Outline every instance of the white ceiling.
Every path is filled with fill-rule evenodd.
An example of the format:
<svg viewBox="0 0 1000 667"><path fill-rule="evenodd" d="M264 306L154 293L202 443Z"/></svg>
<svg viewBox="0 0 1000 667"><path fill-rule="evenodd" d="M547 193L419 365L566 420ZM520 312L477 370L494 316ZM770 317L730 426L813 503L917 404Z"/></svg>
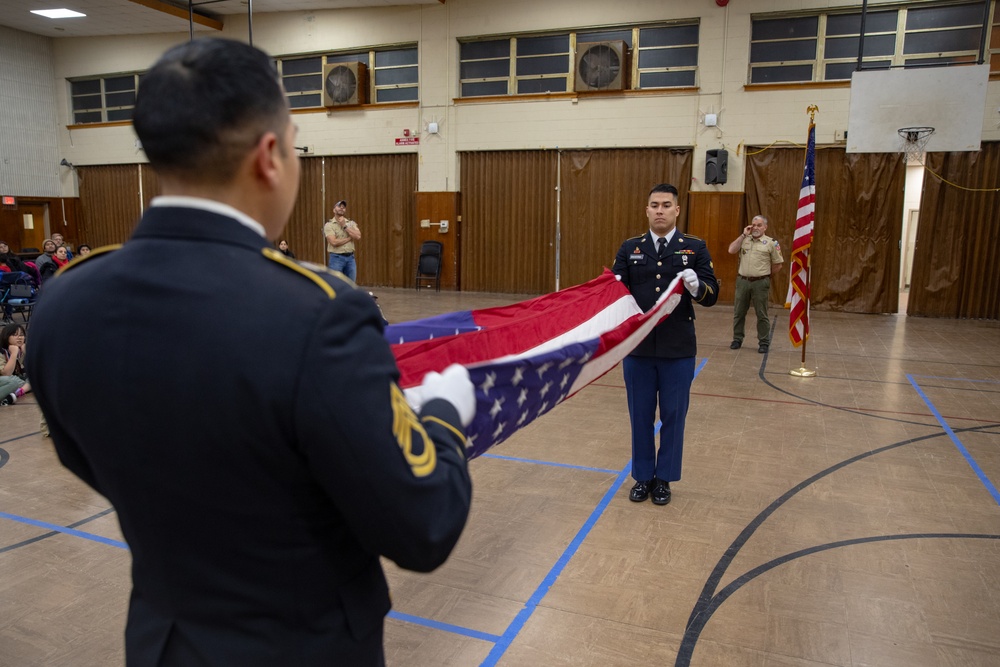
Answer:
<svg viewBox="0 0 1000 667"><path fill-rule="evenodd" d="M189 28L187 16L188 2L184 0L143 0L143 4L129 0L0 0L0 25L47 37L72 37L184 32ZM405 5L436 4L444 0L253 0L253 15L277 12L366 7L381 7ZM213 2L193 0L194 10L198 13L224 21L227 15L245 15L248 10L248 0L220 0ZM65 8L87 14L85 18L50 19L30 13L31 10ZM171 5L182 10L183 17L179 17L144 5ZM195 31L210 30L195 23Z"/></svg>

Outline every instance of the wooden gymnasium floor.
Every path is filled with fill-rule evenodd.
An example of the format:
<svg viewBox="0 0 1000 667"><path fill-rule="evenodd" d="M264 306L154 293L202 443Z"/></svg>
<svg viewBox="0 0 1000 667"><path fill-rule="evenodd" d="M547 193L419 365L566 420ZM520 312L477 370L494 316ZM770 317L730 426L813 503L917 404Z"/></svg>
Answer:
<svg viewBox="0 0 1000 667"><path fill-rule="evenodd" d="M1000 323L815 312L807 365L819 370L815 379L792 378L787 371L799 366L799 353L787 343L787 311L771 308L778 322L770 354L759 355L755 345L730 351L732 306L698 309L699 355L687 430L685 471L668 506L629 503L629 429L621 370L616 369L472 465L475 504L466 531L450 561L432 575L418 575L387 566L395 606L386 628L387 661L392 667L617 665L772 666L836 665L893 667L1000 665ZM40 438L37 406L29 398L0 413L0 664L11 667L120 665L130 560L108 503L61 468L48 441ZM393 321L520 300L508 295L380 290L380 303Z"/></svg>

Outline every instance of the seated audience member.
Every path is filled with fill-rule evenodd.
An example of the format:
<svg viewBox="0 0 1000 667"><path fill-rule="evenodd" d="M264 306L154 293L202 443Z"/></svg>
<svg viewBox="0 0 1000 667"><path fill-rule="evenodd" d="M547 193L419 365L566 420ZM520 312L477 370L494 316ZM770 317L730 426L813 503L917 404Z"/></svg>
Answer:
<svg viewBox="0 0 1000 667"><path fill-rule="evenodd" d="M2 270L5 265L9 271L26 271L24 264L16 254L10 251L9 245L2 241L0 241L0 270Z"/></svg>
<svg viewBox="0 0 1000 667"><path fill-rule="evenodd" d="M290 251L287 241L282 239L278 244L278 248L282 253L290 258L295 259L295 255Z"/></svg>
<svg viewBox="0 0 1000 667"><path fill-rule="evenodd" d="M77 256L82 257L86 256L86 255L90 254L91 250L90 246L86 244L80 244L77 249Z"/></svg>
<svg viewBox="0 0 1000 667"><path fill-rule="evenodd" d="M55 273L58 268L53 258L57 247L55 243L50 239L46 239L43 243L43 252L34 262L39 273L40 282L46 281L49 277Z"/></svg>
<svg viewBox="0 0 1000 667"><path fill-rule="evenodd" d="M53 256L53 260L57 267L61 268L70 262L69 250L64 246L58 246Z"/></svg>
<svg viewBox="0 0 1000 667"><path fill-rule="evenodd" d="M18 398L31 391L26 372L23 365L25 350L25 329L20 324L12 323L5 325L0 333L0 361L2 365L0 369L0 405L7 405L15 403Z"/></svg>
<svg viewBox="0 0 1000 667"><path fill-rule="evenodd" d="M52 240L56 245L58 247L62 246L66 247L67 253L67 259L71 260L74 255L67 244L65 243L63 235L57 232L51 235Z"/></svg>

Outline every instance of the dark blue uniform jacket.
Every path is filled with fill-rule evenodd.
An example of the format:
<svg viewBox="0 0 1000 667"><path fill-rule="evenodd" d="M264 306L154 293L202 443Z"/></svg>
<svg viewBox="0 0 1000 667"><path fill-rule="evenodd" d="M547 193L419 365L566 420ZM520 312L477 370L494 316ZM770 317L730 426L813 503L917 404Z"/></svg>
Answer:
<svg viewBox="0 0 1000 667"><path fill-rule="evenodd" d="M693 299L687 289L683 291L681 301L672 313L651 332L632 352L632 356L667 358L695 357L697 349L694 322L695 317L693 301L705 306L713 306L718 298L718 285L711 258L703 240L676 231L668 245L664 259L659 258L649 231L643 235L625 241L616 255L612 271L620 276L641 309L648 311L677 275L685 269L692 268L698 275L700 283L697 298Z"/></svg>
<svg viewBox="0 0 1000 667"><path fill-rule="evenodd" d="M130 240L119 251L94 253L50 280L32 318L29 357L33 385L62 463L114 504L133 558L133 588L125 638L128 665L381 665L382 623L390 605L380 554L407 568L427 572L444 562L457 540L469 511L471 492L458 413L449 401L430 401L418 417L410 410L395 382L398 370L382 334L381 315L369 295L338 274L290 260L234 219L199 209L155 207L147 211Z"/></svg>

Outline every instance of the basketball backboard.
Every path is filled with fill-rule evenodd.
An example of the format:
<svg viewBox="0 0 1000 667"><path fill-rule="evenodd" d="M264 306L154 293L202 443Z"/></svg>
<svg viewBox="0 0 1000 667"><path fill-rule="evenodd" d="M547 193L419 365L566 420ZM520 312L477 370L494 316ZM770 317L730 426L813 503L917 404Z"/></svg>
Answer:
<svg viewBox="0 0 1000 667"><path fill-rule="evenodd" d="M902 152L903 147L898 130L905 127L935 127L926 146L928 152L977 151L980 147L990 66L986 64L926 68L855 71L852 76L846 152L851 153L882 152Z"/></svg>

